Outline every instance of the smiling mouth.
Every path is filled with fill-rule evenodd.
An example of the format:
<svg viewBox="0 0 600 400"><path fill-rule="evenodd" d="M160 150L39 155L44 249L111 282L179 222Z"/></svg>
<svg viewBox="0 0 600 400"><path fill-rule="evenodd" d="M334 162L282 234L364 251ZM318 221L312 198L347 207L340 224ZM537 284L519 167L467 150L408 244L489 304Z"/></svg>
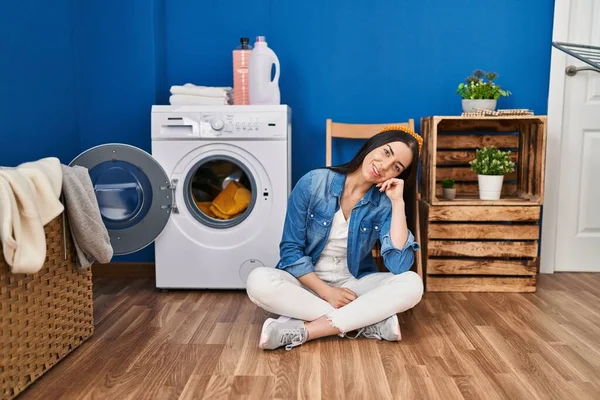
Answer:
<svg viewBox="0 0 600 400"><path fill-rule="evenodd" d="M373 163L372 168L373 174L378 177L382 177L381 176L378 170L374 164Z"/></svg>

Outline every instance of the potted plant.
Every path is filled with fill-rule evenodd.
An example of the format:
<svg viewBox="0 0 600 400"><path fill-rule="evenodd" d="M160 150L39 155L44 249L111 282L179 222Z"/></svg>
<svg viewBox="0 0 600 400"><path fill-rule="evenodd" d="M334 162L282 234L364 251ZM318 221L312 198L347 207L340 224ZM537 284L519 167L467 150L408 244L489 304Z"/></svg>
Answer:
<svg viewBox="0 0 600 400"><path fill-rule="evenodd" d="M482 109L494 111L496 108L497 100L503 96L509 96L511 92L504 90L493 82L497 78L497 74L493 72L485 72L477 69L473 74L465 79L465 83L460 83L456 92L462 97L462 107L464 112L473 112L478 109Z"/></svg>
<svg viewBox="0 0 600 400"><path fill-rule="evenodd" d="M510 160L510 151L505 152L493 147L485 147L477 150L475 159L470 162L471 170L478 174L479 194L481 200L498 200L500 197L504 175L514 171L515 163Z"/></svg>
<svg viewBox="0 0 600 400"><path fill-rule="evenodd" d="M455 182L453 179L449 178L442 179L443 197L446 200L454 200L456 195Z"/></svg>

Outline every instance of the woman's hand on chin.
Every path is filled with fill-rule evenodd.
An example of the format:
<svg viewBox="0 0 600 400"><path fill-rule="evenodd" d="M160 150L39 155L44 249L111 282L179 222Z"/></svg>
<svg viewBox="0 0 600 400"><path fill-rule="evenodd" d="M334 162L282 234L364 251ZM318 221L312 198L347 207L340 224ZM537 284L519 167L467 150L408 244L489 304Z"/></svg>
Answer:
<svg viewBox="0 0 600 400"><path fill-rule="evenodd" d="M376 185L379 188L380 192L384 192L392 202L403 201L404 180L397 178L392 178Z"/></svg>

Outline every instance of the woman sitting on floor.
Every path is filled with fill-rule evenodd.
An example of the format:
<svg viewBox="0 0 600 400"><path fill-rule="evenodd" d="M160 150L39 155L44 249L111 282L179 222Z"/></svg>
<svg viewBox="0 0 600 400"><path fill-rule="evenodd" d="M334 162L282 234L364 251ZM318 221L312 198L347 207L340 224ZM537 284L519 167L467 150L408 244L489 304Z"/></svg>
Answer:
<svg viewBox="0 0 600 400"><path fill-rule="evenodd" d="M401 126L391 126L367 140L351 161L343 165L313 170L301 178L291 193L280 248L280 260L276 268L263 267L253 270L247 279L247 292L250 300L266 311L282 316L277 320L269 318L264 323L259 344L260 349L274 349L284 345L289 350L310 340L333 335L345 336L349 332L358 330L358 336L396 341L401 337L397 314L413 307L422 299L423 285L420 276L410 270L414 260L414 252L420 248L407 226L403 193L405 179L413 174L422 144L422 138L409 129ZM389 273L381 273L373 263L360 263L369 255L378 238L381 243L381 254Z"/></svg>

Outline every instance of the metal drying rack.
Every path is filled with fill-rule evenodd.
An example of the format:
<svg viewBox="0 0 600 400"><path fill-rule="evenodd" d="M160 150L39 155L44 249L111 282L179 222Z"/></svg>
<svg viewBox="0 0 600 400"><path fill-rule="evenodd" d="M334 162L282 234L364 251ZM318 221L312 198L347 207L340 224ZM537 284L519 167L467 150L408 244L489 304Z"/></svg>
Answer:
<svg viewBox="0 0 600 400"><path fill-rule="evenodd" d="M587 45L569 43L559 42L553 42L552 45L565 53L582 61L591 66L592 67L577 67L573 65L568 66L565 71L568 76L574 76L580 71L591 71L600 72L600 47Z"/></svg>

